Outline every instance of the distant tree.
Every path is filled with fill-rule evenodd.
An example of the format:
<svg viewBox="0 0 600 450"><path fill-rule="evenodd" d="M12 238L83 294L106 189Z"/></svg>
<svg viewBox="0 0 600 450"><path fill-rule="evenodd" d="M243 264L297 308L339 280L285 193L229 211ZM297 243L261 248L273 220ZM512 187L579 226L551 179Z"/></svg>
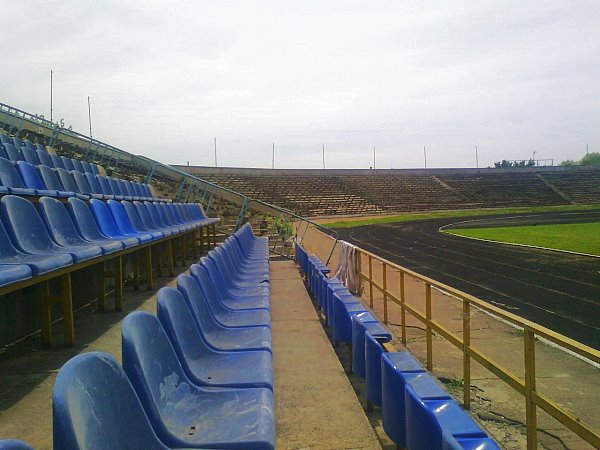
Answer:
<svg viewBox="0 0 600 450"><path fill-rule="evenodd" d="M495 168L515 168L534 167L535 165L535 161L531 159L527 161L526 160L516 161L510 161L504 160L497 162L494 163Z"/></svg>
<svg viewBox="0 0 600 450"><path fill-rule="evenodd" d="M600 165L600 153L594 152L587 154L581 159L580 164L583 165Z"/></svg>
<svg viewBox="0 0 600 450"><path fill-rule="evenodd" d="M565 160L560 163L561 166L575 166L579 164L577 161L571 160Z"/></svg>

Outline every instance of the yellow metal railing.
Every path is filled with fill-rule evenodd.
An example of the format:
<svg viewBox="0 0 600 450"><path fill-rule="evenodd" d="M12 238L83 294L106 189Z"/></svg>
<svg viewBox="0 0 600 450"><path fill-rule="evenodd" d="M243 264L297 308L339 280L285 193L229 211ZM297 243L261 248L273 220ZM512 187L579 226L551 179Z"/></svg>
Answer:
<svg viewBox="0 0 600 450"><path fill-rule="evenodd" d="M433 339L434 333L444 338L462 352L463 364L463 402L465 408L470 409L471 399L470 383L471 377L471 361L474 360L524 397L525 407L528 450L537 449L537 408L540 408L596 448L600 448L600 433L549 398L536 390L536 364L535 341L536 337L542 337L555 344L593 362L600 363L600 352L594 349L537 324L494 306L473 296L393 263L368 251L358 248L357 262L360 279L368 284L369 305L373 309L374 299L374 288L381 292L383 299L384 322L388 324L388 305L390 301L401 307L401 339L405 346L407 342L406 327L406 312L425 325L426 339L426 365L428 370L433 370ZM476 348L471 343L471 311L472 307L492 314L523 329L523 348L525 375L521 378ZM431 299L432 287L454 297L462 302L462 337L450 331L432 317L432 306ZM425 312L419 310L406 302L405 285L407 276L425 285ZM396 272L399 277L399 296L388 289L388 270ZM373 278L374 262L381 265L382 275L380 283ZM364 257L368 264L368 271L364 274L362 269Z"/></svg>

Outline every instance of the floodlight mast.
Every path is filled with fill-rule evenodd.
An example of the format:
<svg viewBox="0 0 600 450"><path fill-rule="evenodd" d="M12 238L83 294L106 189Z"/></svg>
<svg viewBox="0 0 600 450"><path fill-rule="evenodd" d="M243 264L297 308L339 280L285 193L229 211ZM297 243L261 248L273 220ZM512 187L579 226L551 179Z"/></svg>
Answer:
<svg viewBox="0 0 600 450"><path fill-rule="evenodd" d="M51 70L50 83L50 121L52 124L53 120L53 70Z"/></svg>

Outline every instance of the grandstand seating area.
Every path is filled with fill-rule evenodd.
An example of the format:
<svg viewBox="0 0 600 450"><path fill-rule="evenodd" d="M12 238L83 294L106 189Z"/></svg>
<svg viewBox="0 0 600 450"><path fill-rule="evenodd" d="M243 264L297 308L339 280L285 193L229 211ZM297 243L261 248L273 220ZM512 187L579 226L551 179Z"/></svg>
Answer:
<svg viewBox="0 0 600 450"><path fill-rule="evenodd" d="M367 401L382 408L384 431L398 447L414 450L449 449L455 450L466 449L488 450L501 448L490 438L408 351L397 351L388 344L392 334L377 320L376 316L335 277L328 277L329 269L317 256L308 254L301 246L296 245L296 259L301 271L306 277L308 287L318 308L322 309L327 323L332 329L334 341L351 344L352 354L352 369L355 374L365 379Z"/></svg>
<svg viewBox="0 0 600 450"><path fill-rule="evenodd" d="M589 168L572 168L568 170L508 170L485 169L480 171L441 170L421 171L400 170L396 171L337 171L295 170L269 173L264 170L243 170L227 169L219 172L206 168L179 166L180 168L210 181L241 193L254 199L261 200L288 209L301 216L362 215L388 212L421 211L457 209L576 204L592 204L600 202L600 170Z"/></svg>

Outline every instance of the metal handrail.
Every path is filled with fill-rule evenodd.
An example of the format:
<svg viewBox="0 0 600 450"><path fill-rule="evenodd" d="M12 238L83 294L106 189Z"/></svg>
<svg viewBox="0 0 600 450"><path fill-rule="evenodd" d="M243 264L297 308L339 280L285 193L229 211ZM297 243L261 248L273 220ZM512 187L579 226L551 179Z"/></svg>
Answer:
<svg viewBox="0 0 600 450"><path fill-rule="evenodd" d="M576 417L545 395L536 391L535 358L535 339L539 336L592 362L600 363L600 351L585 345L540 325L490 304L474 296L401 266L357 246L358 257L357 261L359 278L369 284L368 290L369 306L373 307L373 287L383 294L383 304L384 322L388 324L388 300L400 306L401 312L401 340L406 346L406 316L407 312L426 326L427 370L433 370L433 332L437 333L463 352L463 401L465 408L470 409L471 397L470 385L471 359L476 361L501 380L526 398L526 407L527 449L532 450L537 448L537 419L536 408L539 407L594 447L600 449L600 430L596 430ZM471 330L470 315L472 306L498 317L524 330L523 337L525 376L521 378L471 345ZM432 317L431 293L432 287L452 296L462 302L462 337L450 331ZM409 277L425 285L425 313L406 302L405 286L405 277ZM400 292L397 296L387 288L387 268L399 273L400 280ZM375 281L373 277L373 260L382 265L382 283ZM367 274L362 271L362 255L366 257L368 265Z"/></svg>

